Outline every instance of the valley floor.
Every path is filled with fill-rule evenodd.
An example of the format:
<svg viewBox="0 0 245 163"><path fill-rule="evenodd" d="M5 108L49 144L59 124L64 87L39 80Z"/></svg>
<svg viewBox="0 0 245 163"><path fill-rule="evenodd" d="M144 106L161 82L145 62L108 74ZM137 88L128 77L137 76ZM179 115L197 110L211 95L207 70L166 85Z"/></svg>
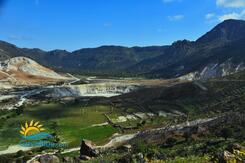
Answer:
<svg viewBox="0 0 245 163"><path fill-rule="evenodd" d="M64 86L50 86L42 88L38 87L33 89L38 90L43 89L38 93L34 93L28 88L22 89L18 88L11 91L3 91L3 96L15 95L1 98L1 106L7 106L17 102L26 89L31 92L26 96L23 105L17 106L12 110L0 110L0 154L14 153L25 150L16 146L21 140L19 132L22 125L33 120L38 121L43 125L47 132L55 136L55 141L62 143L68 143L68 148L61 150L60 157L70 156L73 157L79 156L78 152L79 146L82 139L89 139L96 143L102 150L101 157L105 160L118 160L125 159L126 156L131 159L138 159L138 153L142 154L145 159L165 160L172 160L189 155L194 157L189 159L206 159L206 155L210 159L212 151L213 153L223 150L231 143L238 143L244 145L244 127L242 124L244 119L239 119L242 121L234 121L226 120L226 124L217 126L216 123L206 123L214 119L228 114L235 115L243 115L244 112L245 90L244 78L236 77L236 79L229 79L189 82L180 82L176 80L166 81L157 80L129 79L125 80L105 79L92 80L92 85L88 87L72 85ZM25 154L28 159L33 158L34 156L43 152L50 153L51 149L41 149L37 148L32 150L32 154ZM95 93L102 94L106 91L112 92L115 91L116 96L108 97L89 96L89 94ZM110 148L118 148L125 144L132 144L131 152L117 150L112 152ZM214 149L209 149L205 152L205 145L214 142ZM222 135L223 129L229 132L228 139L223 139L224 135ZM10 154L13 160L18 159L15 154ZM79 96L86 89L87 96ZM192 130L196 131L196 127L198 127L198 132L192 134ZM106 84L101 87L101 82L111 83ZM192 148L181 152L186 147ZM71 91L70 87L76 87L76 89ZM202 149L194 145L202 145ZM194 148L200 150L200 152L195 152ZM124 80L124 85L114 83L122 83ZM165 153L164 157L160 155Z"/></svg>

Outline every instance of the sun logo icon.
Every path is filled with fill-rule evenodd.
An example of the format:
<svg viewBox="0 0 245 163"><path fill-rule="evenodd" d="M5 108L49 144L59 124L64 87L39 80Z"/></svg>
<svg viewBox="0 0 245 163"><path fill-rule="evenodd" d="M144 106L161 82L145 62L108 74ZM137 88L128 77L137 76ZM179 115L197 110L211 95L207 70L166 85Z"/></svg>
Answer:
<svg viewBox="0 0 245 163"><path fill-rule="evenodd" d="M28 125L28 122L25 123L25 126L21 125L21 129L20 132L23 136L27 137L26 136L34 135L40 133L40 132L46 130L42 127L44 126L39 123L40 122L35 122L32 120Z"/></svg>

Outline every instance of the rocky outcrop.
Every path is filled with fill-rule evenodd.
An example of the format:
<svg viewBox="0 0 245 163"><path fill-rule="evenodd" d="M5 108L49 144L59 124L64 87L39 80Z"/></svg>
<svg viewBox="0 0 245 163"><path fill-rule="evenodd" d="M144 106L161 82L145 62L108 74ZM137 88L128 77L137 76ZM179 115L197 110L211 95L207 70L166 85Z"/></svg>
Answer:
<svg viewBox="0 0 245 163"><path fill-rule="evenodd" d="M53 98L62 97L77 97L84 96L86 97L91 96L110 97L119 95L130 92L137 89L138 87L135 85L118 83L116 82L114 83L99 83L91 84L73 85L60 87L48 88L43 92L43 94L47 94L50 97L55 97Z"/></svg>
<svg viewBox="0 0 245 163"><path fill-rule="evenodd" d="M92 157L94 157L98 156L99 152L95 149L95 145L91 142L93 141L88 140L84 140L86 139L82 140L80 150L80 159L84 160L88 160Z"/></svg>
<svg viewBox="0 0 245 163"><path fill-rule="evenodd" d="M233 144L229 145L228 149L222 152L218 153L215 154L212 160L212 161L217 162L225 162L229 163L232 162L236 162L240 163L241 161L241 163L245 161L245 147L242 146L238 144Z"/></svg>
<svg viewBox="0 0 245 163"><path fill-rule="evenodd" d="M43 155L38 157L34 160L30 161L27 161L27 163L80 163L81 161L82 160L78 157L67 157L69 156L64 157L60 157L60 158L55 155L51 154L45 154L47 155Z"/></svg>
<svg viewBox="0 0 245 163"><path fill-rule="evenodd" d="M0 69L1 69L7 72L12 71L16 71L25 73L30 75L39 76L47 78L61 79L65 78L63 77L52 70L47 68L28 58L24 57L15 57L0 63Z"/></svg>
<svg viewBox="0 0 245 163"><path fill-rule="evenodd" d="M29 162L31 163L41 163L39 161L35 160L33 161Z"/></svg>
<svg viewBox="0 0 245 163"><path fill-rule="evenodd" d="M147 163L149 162L144 156L142 153L137 153L139 154L132 154L134 155L128 154L117 160L118 163L130 163L134 162L141 163Z"/></svg>
<svg viewBox="0 0 245 163"><path fill-rule="evenodd" d="M62 163L80 163L81 161L79 157L65 157L62 159Z"/></svg>
<svg viewBox="0 0 245 163"><path fill-rule="evenodd" d="M243 62L237 63L233 63L231 59L229 59L222 63L211 63L207 65L198 71L192 72L182 76L178 77L179 80L186 80L190 81L197 80L206 80L212 78L219 77L223 77L229 75L245 70L245 66Z"/></svg>
<svg viewBox="0 0 245 163"><path fill-rule="evenodd" d="M232 59L228 59L228 60L220 64L216 63L217 64L209 64L201 70L198 74L198 79L205 80L211 78L217 77L221 77L225 76L238 72L245 70L245 67L243 62L238 63L240 64L235 64L230 60Z"/></svg>
<svg viewBox="0 0 245 163"><path fill-rule="evenodd" d="M46 154L48 155L44 155L40 157L38 161L41 163L60 163L60 161L58 157L54 155L50 155Z"/></svg>
<svg viewBox="0 0 245 163"><path fill-rule="evenodd" d="M9 83L13 85L27 85L40 84L50 82L56 82L61 80L63 80L61 81L70 79L61 75L60 75L52 70L47 68L28 58L24 57L16 57L0 62L0 81Z"/></svg>

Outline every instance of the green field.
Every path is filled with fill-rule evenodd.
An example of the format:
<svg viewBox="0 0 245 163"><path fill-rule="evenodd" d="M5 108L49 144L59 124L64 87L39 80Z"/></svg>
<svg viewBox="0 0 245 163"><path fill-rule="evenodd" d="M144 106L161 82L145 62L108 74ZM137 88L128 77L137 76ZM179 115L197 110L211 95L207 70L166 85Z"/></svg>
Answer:
<svg viewBox="0 0 245 163"><path fill-rule="evenodd" d="M69 143L70 147L79 146L81 139L89 139L99 144L104 142L118 130L109 125L92 127L94 126L91 125L105 123L106 119L103 114L110 112L110 107L101 105L89 106L85 107L80 104L71 104L67 105L58 103L51 103L49 104L41 104L37 106L31 106L24 108L24 114L18 115L13 112L7 112L1 116L11 115L7 118L2 120L0 132L0 149L5 149L3 148L11 144L15 144L20 141L19 132L21 124L24 124L26 121L29 122L32 120L40 122L49 133L56 133L61 141L62 142ZM111 114L114 117L121 113L118 110L114 109L114 113Z"/></svg>
<svg viewBox="0 0 245 163"><path fill-rule="evenodd" d="M107 122L107 118L103 115L106 114L116 123L121 125L122 127L135 126L140 122L140 119L129 119L125 122L117 122L117 118L120 116L125 116L133 113L138 111L132 108L126 112L117 107L112 109L110 105L95 104L93 105L86 105L81 102L70 102L63 104L56 102L52 102L50 103L41 103L37 105L31 105L25 106L23 113L19 115L16 114L16 111L0 111L0 119L1 123L0 128L0 150L4 150L10 145L15 145L21 140L19 132L22 125L33 120L35 122L39 121L43 126L47 132L51 134L55 133L61 142L69 143L69 147L77 147L82 139L88 139L93 141L98 145L104 144L114 133L120 132L119 129L113 127L110 125L99 126L101 125L98 125ZM160 124L167 119L164 117L156 117L152 120L147 120L146 127L149 126ZM128 131L133 133L133 130Z"/></svg>

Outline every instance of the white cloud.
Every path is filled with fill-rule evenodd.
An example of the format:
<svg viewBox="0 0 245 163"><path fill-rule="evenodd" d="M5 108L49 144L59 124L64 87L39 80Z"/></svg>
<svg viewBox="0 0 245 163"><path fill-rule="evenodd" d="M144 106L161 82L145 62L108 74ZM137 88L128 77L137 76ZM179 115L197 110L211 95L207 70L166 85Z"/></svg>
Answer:
<svg viewBox="0 0 245 163"><path fill-rule="evenodd" d="M219 17L219 21L223 21L229 19L243 19L244 21L245 17L245 10L244 10L239 13L235 13L237 12L230 13L220 16Z"/></svg>
<svg viewBox="0 0 245 163"><path fill-rule="evenodd" d="M237 13L233 13L235 12L227 14L226 14L219 17L219 20L222 21L230 19L239 19L239 14Z"/></svg>
<svg viewBox="0 0 245 163"><path fill-rule="evenodd" d="M176 15L172 16L168 16L168 19L171 21L178 21L183 19L184 17L184 15Z"/></svg>
<svg viewBox="0 0 245 163"><path fill-rule="evenodd" d="M245 0L216 0L216 4L221 7L225 7L238 8L245 7Z"/></svg>
<svg viewBox="0 0 245 163"><path fill-rule="evenodd" d="M205 15L205 17L208 21L209 20L215 17L215 14L213 13L209 13Z"/></svg>

